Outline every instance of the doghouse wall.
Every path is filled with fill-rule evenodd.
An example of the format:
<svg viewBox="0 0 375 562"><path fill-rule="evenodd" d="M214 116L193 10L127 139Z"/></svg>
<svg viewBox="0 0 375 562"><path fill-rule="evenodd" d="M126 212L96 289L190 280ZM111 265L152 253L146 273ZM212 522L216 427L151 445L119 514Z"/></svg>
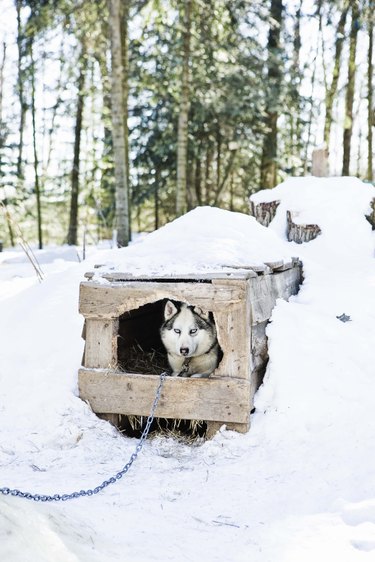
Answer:
<svg viewBox="0 0 375 562"><path fill-rule="evenodd" d="M146 347L154 343L160 346L158 331L156 325L160 326L162 319L161 312L165 299L185 302L211 312L214 317L218 335L218 340L224 357L215 373L220 376L250 379L250 349L250 315L248 279L216 279L211 282L125 282L108 285L98 285L91 283L81 283L80 309L86 318L86 348L84 366L90 368L117 368L119 361L118 352L119 342L126 348L133 341L140 337ZM145 319L149 326L143 331Z"/></svg>

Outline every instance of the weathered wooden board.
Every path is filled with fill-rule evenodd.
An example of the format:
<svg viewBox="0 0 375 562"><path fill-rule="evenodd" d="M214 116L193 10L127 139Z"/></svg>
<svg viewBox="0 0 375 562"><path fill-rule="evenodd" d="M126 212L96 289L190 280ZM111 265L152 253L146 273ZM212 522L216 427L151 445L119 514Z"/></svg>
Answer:
<svg viewBox="0 0 375 562"><path fill-rule="evenodd" d="M153 275L153 281L161 282L172 281L180 282L185 281L193 282L208 281L214 279L245 279L263 267L259 265L239 266L222 264L217 270L209 271L199 271L185 274L163 273ZM113 270L115 271L107 271L100 274L100 278L112 282L135 281L150 282L150 274L121 271ZM90 280L96 275L98 275L98 271L90 271L85 273L85 277ZM98 265L97 268L103 267L103 265ZM227 268L227 270L221 270L221 268Z"/></svg>
<svg viewBox="0 0 375 562"><path fill-rule="evenodd" d="M107 368L114 367L117 363L117 345L118 327L119 323L118 319L106 319L105 321L96 319L88 318L85 323L85 339L86 341L84 357L84 366L89 367Z"/></svg>
<svg viewBox="0 0 375 562"><path fill-rule="evenodd" d="M244 424L248 424L252 405L250 401L250 381L228 377L201 379L173 377L167 377L165 381L155 416L164 418L218 421L223 423L230 422ZM81 398L89 403L95 413L112 413L145 416L149 415L159 381L159 377L152 375L144 375L110 372L103 370L79 369L79 393Z"/></svg>
<svg viewBox="0 0 375 562"><path fill-rule="evenodd" d="M237 302L227 303L218 307L214 313L214 317L220 346L223 352L223 357L214 374L218 376L239 378L250 380L250 345L249 345L251 330L250 303L249 298L249 280L236 283L241 283L243 291L243 296L241 300ZM220 283L215 280L213 284ZM230 280L226 282L230 285ZM224 282L220 282L222 286Z"/></svg>
<svg viewBox="0 0 375 562"><path fill-rule="evenodd" d="M297 294L300 285L302 281L302 276L301 267L297 266L287 270L267 275L249 279L250 293L251 324L254 325L263 322L271 317L272 310L274 307L278 298L288 299L291 295Z"/></svg>
<svg viewBox="0 0 375 562"><path fill-rule="evenodd" d="M189 302L206 310L214 312L231 303L239 302L245 298L246 282L240 280L232 281L228 285L224 279L222 284L219 279L215 284L211 283L167 282L131 282L112 283L107 285L84 282L80 284L80 313L87 318L115 318L121 316L124 312L139 308L139 306L167 298L179 301Z"/></svg>

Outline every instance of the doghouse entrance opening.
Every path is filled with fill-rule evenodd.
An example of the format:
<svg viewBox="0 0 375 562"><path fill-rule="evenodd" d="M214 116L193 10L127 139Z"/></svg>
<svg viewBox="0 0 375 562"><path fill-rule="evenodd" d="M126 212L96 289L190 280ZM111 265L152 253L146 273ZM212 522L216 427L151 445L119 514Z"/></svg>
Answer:
<svg viewBox="0 0 375 562"><path fill-rule="evenodd" d="M163 320L164 308L166 299L144 305L138 308L125 313L119 318L118 349L118 363L120 370L131 373L160 375L160 373L169 369L166 353L161 340L159 331Z"/></svg>

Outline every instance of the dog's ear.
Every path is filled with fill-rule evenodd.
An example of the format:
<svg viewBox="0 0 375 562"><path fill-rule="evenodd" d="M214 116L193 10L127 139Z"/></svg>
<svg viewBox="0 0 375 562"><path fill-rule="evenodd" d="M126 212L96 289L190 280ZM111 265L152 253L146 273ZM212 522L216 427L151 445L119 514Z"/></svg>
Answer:
<svg viewBox="0 0 375 562"><path fill-rule="evenodd" d="M165 305L164 314L165 321L166 320L168 320L174 316L178 311L177 307L176 307L172 301L168 300Z"/></svg>
<svg viewBox="0 0 375 562"><path fill-rule="evenodd" d="M192 311L202 318L207 321L209 320L210 314L209 312L206 312L199 307L195 306Z"/></svg>

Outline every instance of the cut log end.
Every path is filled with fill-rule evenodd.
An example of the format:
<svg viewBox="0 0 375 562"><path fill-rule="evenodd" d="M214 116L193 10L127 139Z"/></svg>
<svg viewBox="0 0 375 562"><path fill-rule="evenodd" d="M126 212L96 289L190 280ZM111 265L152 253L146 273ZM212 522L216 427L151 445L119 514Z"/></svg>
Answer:
<svg viewBox="0 0 375 562"><path fill-rule="evenodd" d="M250 200L250 213L258 222L264 226L268 227L271 222L275 216L278 207L280 203L280 201L261 202L257 204Z"/></svg>
<svg viewBox="0 0 375 562"><path fill-rule="evenodd" d="M321 228L316 224L300 224L293 221L293 214L291 211L287 211L287 237L288 241L292 241L298 244L311 241L317 237L321 232Z"/></svg>

